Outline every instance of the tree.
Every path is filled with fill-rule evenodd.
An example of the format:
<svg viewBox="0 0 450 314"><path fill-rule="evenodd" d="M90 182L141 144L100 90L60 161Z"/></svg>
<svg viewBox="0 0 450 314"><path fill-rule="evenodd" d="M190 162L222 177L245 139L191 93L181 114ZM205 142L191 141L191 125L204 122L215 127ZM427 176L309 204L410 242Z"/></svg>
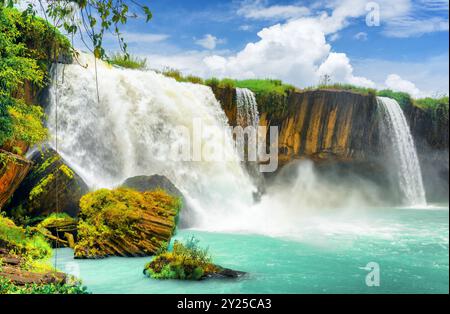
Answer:
<svg viewBox="0 0 450 314"><path fill-rule="evenodd" d="M44 14L46 19L56 27L65 30L68 36L73 39L75 35L78 35L87 48L98 58L106 58L106 53L103 47L103 40L105 33L110 32L117 38L120 48L128 58L126 42L121 32L121 28L127 23L130 18L135 18L144 17L146 22L150 21L152 14L148 6L140 4L134 0L25 0L0 0L0 7L5 6L13 7L16 3L26 7L25 14L35 15L38 11Z"/></svg>

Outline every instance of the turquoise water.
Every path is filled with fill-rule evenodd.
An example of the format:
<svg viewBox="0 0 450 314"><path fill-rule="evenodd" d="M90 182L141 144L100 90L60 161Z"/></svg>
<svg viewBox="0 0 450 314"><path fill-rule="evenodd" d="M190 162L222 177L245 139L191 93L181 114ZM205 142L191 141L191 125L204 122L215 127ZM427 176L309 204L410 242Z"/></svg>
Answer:
<svg viewBox="0 0 450 314"><path fill-rule="evenodd" d="M238 280L208 280L200 282L158 281L147 278L142 273L143 267L151 258L110 258L102 260L74 260L71 249L59 249L57 267L64 271L78 275L92 293L173 293L177 294L190 293L449 293L449 213L448 206L443 208L423 209L376 209L364 213L364 217L345 220L342 216L315 217L305 233L303 229L289 237L278 238L240 233L228 234L186 230L180 230L175 238L182 239L192 235L199 239L202 246L208 246L216 263L226 267L248 272L247 276ZM380 270L380 286L371 287L366 286L366 275L370 272L364 268L370 262L378 263Z"/></svg>

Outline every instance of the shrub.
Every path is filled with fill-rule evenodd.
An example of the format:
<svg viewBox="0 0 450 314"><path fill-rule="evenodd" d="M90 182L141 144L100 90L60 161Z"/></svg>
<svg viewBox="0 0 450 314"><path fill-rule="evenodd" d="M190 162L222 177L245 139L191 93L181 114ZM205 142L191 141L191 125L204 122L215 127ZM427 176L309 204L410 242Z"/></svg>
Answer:
<svg viewBox="0 0 450 314"><path fill-rule="evenodd" d="M245 80L235 81L236 87L243 88L247 88L254 92L258 97L258 95L265 96L269 95L284 96L289 92L295 90L294 86L288 84L284 84L281 80L267 79L251 79Z"/></svg>
<svg viewBox="0 0 450 314"><path fill-rule="evenodd" d="M0 216L0 246L10 251L14 254L22 255L26 259L29 266L36 266L33 262L46 259L50 257L52 253L51 247L46 241L44 237L38 234L32 234L31 230L16 226L13 221L1 215Z"/></svg>
<svg viewBox="0 0 450 314"><path fill-rule="evenodd" d="M65 284L45 284L41 285L35 284L28 284L23 286L19 286L12 283L12 282L5 278L0 277L0 294L88 294L87 288L78 283L73 285Z"/></svg>
<svg viewBox="0 0 450 314"><path fill-rule="evenodd" d="M200 280L209 274L216 273L219 269L216 265L212 264L212 259L208 252L208 249L200 248L198 244L199 242L195 237L191 237L183 244L177 241L175 241L172 252L165 251L159 254L149 263L145 266L144 273L148 276L155 279L168 279L191 280Z"/></svg>

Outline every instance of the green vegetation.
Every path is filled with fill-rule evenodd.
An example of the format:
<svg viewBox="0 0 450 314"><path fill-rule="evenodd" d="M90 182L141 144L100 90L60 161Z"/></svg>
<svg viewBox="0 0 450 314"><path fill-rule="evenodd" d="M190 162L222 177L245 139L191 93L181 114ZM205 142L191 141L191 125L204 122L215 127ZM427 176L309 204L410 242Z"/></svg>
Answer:
<svg viewBox="0 0 450 314"><path fill-rule="evenodd" d="M221 269L212 263L212 258L208 253L208 249L203 249L198 246L199 241L193 237L190 237L184 244L177 241L175 241L172 252L167 251L161 252L149 263L145 266L144 273L148 276L155 279L168 279L191 280L200 280L209 274L216 273Z"/></svg>
<svg viewBox="0 0 450 314"><path fill-rule="evenodd" d="M87 288L78 284L73 285L65 284L46 284L42 285L34 284L28 284L23 286L19 286L12 283L12 282L5 278L0 277L0 294L88 294Z"/></svg>
<svg viewBox="0 0 450 314"><path fill-rule="evenodd" d="M116 53L111 56L108 60L110 64L116 65L125 68L130 69L141 70L146 68L146 64L147 60L145 58L143 59L131 55L123 54L118 54Z"/></svg>
<svg viewBox="0 0 450 314"><path fill-rule="evenodd" d="M52 213L51 215L47 217L41 222L37 225L37 228L45 228L57 226L64 226L77 223L77 220L69 216L68 214L64 213Z"/></svg>
<svg viewBox="0 0 450 314"><path fill-rule="evenodd" d="M236 84L235 80L227 78L222 79L222 80L215 78L206 79L204 83L212 88L232 89L236 88Z"/></svg>
<svg viewBox="0 0 450 314"><path fill-rule="evenodd" d="M21 268L28 271L39 272L47 272L50 270L50 266L46 261L51 257L52 251L51 247L42 235L32 230L32 228L23 228L15 225L13 221L0 214L0 247L6 250L11 254L15 256L20 256L21 260Z"/></svg>
<svg viewBox="0 0 450 314"><path fill-rule="evenodd" d="M41 89L47 82L47 71L50 57L70 50L70 43L57 30L42 19L30 14L26 11L22 13L15 9L0 6L0 123L0 143L21 141L30 146L47 138L47 132L42 123L44 115L43 110L37 106L26 104L24 99L32 100L32 95L26 95L31 92L25 90L25 84Z"/></svg>
<svg viewBox="0 0 450 314"><path fill-rule="evenodd" d="M158 72L164 75L164 76L172 78L179 82L187 82L195 84L204 84L204 82L202 78L196 76L190 75L185 76L178 70L170 68L166 68L165 70L159 71Z"/></svg>
<svg viewBox="0 0 450 314"><path fill-rule="evenodd" d="M413 101L411 96L407 93L401 92L395 92L391 90L382 90L377 92L377 96L387 97L390 98L394 99L398 102L402 109L405 109L413 105Z"/></svg>
<svg viewBox="0 0 450 314"><path fill-rule="evenodd" d="M431 97L426 98L418 99L414 102L416 106L422 109L427 110L446 109L448 112L449 104L449 98L450 97L446 96L445 97L437 98L429 98Z"/></svg>
<svg viewBox="0 0 450 314"><path fill-rule="evenodd" d="M247 88L253 91L257 95L271 94L275 94L281 96L283 96L292 91L296 89L293 85L285 84L281 80L266 79L262 80L254 79L250 79L248 80L239 80L235 81L236 87L243 88Z"/></svg>
<svg viewBox="0 0 450 314"><path fill-rule="evenodd" d="M181 207L181 201L161 190L141 193L130 189L121 188L113 190L103 189L85 195L80 201L80 221L78 225L78 241L75 247L75 257L87 258L102 257L113 255L128 256L139 256L155 254L164 243L168 241L175 230L178 214Z"/></svg>
<svg viewBox="0 0 450 314"><path fill-rule="evenodd" d="M346 91L353 92L365 95L371 95L375 96L377 92L375 89L357 86L350 84L346 84L337 83L333 84L322 84L314 87L310 87L303 90L331 90Z"/></svg>

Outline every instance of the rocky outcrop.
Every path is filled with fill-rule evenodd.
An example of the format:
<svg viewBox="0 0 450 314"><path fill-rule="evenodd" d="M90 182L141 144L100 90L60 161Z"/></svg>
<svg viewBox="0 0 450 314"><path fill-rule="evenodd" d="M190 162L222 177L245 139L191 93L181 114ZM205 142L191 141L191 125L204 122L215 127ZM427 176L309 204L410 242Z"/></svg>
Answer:
<svg viewBox="0 0 450 314"><path fill-rule="evenodd" d="M183 194L179 190L169 179L164 176L158 175L154 175L150 176L139 176L130 178L124 181L121 187L130 188L140 192L155 191L153 190L161 189L174 196L177 197L183 198Z"/></svg>
<svg viewBox="0 0 450 314"><path fill-rule="evenodd" d="M2 209L13 194L19 186L23 179L25 178L31 167L32 163L22 157L0 149L0 209Z"/></svg>
<svg viewBox="0 0 450 314"><path fill-rule="evenodd" d="M126 256L131 257L152 255L167 246L176 228L180 206L180 200L160 190L142 193L130 189L121 188L114 190L103 189L85 195L80 202L81 211L78 227L78 241L75 246L75 258L84 259L94 259L112 256Z"/></svg>
<svg viewBox="0 0 450 314"><path fill-rule="evenodd" d="M32 217L47 216L55 212L62 213L66 213L74 218L79 213L79 201L82 196L88 192L88 187L84 182L64 161L52 148L46 147L41 150L36 151L30 158L34 164L30 172L15 193L8 208L13 216L28 216Z"/></svg>
<svg viewBox="0 0 450 314"><path fill-rule="evenodd" d="M412 133L414 137L422 170L422 172L428 200L437 202L448 201L449 197L448 190L449 192L449 118L448 109L443 106L434 110L428 109L428 110L413 106L408 106L405 111Z"/></svg>

